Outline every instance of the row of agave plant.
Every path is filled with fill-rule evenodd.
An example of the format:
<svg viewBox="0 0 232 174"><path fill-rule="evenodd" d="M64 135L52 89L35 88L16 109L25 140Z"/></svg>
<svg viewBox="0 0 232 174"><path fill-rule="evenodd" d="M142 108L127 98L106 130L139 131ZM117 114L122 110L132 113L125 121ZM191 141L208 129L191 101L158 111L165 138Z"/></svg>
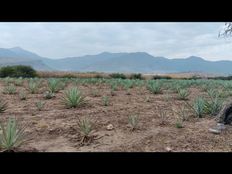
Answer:
<svg viewBox="0 0 232 174"><path fill-rule="evenodd" d="M142 80L123 80L119 79L115 80L103 79L70 79L77 85L94 84L98 85L99 84L105 83L110 85L112 91L117 90L121 85L123 89L128 90L136 86L141 87L145 85L150 92L154 94L162 94L166 90L170 90L178 94L178 98L185 101L186 105L191 109L196 117L201 118L208 114L212 115L216 115L222 107L223 99L231 95L232 83L229 81L219 81L211 80L207 81L203 80L150 80L146 81ZM15 119L9 119L6 125L1 123L0 136L0 148L9 151L23 143L25 132L24 133L25 127L20 127ZM85 98L77 87L63 91L62 102L67 108L76 108L86 104ZM65 88L66 84L71 80L69 79L48 79L47 83L48 85L48 89L44 95L46 99L50 99L54 97L56 93ZM82 143L89 140L89 135L92 130L92 125L87 119L78 121L79 128L83 135ZM188 97L190 93L188 88L193 86L199 87L209 95L207 99L201 96L197 97L191 105L188 101ZM15 86L23 86L23 79L10 79L6 80L6 87L3 92L6 94L15 94L16 90ZM31 94L37 93L42 83L40 79L28 79L28 88ZM181 109L178 113L181 117L177 118L176 127L178 128L182 128L182 121L186 119L185 109ZM130 116L128 119L133 131L138 123L138 116ZM4 112L7 107L7 103L0 99L0 113ZM108 96L103 96L104 105L107 106L109 102ZM26 93L21 92L19 95L22 100L26 99ZM39 110L43 107L44 103L40 102L36 103ZM165 118L166 113L160 112L161 118Z"/></svg>

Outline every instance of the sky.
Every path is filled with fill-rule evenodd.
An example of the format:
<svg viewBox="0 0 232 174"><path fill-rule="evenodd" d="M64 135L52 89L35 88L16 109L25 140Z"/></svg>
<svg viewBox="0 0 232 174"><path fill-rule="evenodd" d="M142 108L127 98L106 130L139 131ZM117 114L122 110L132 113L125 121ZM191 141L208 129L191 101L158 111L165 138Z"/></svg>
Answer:
<svg viewBox="0 0 232 174"><path fill-rule="evenodd" d="M154 56L161 56L169 58L185 58L191 56L198 56L208 60L232 60L232 38L219 38L218 35L226 23L220 22L38 22L0 22L0 48L4 48L19 47L35 53L41 56L55 59L59 58L98 54L102 52L146 52Z"/></svg>

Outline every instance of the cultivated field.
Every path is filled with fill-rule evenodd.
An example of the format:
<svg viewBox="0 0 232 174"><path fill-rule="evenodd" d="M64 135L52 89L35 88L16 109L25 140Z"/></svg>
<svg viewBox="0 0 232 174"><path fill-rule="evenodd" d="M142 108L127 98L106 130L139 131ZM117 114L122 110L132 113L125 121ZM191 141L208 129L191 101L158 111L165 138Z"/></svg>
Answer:
<svg viewBox="0 0 232 174"><path fill-rule="evenodd" d="M19 124L27 125L22 138L28 140L13 150L20 151L61 152L74 152L72 151L88 152L101 151L106 152L137 151L141 152L190 151L194 152L197 151L209 152L214 151L232 151L232 129L229 127L219 135L209 133L208 129L216 124L215 117L222 106L232 95L232 81L212 80L163 80L144 80L88 78L42 78L26 79L2 78L0 81L0 121L5 124L10 116L15 118ZM2 134L4 130L0 130ZM2 150L7 149L2 147Z"/></svg>

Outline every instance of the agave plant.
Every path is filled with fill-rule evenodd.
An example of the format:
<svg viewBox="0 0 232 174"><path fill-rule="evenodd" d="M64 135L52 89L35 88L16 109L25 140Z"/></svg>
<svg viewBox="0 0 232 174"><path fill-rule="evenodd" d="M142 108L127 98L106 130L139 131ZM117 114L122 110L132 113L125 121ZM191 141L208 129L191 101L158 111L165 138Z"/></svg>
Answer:
<svg viewBox="0 0 232 174"><path fill-rule="evenodd" d="M35 103L36 106L39 111L40 111L44 108L45 104L45 102L39 101Z"/></svg>
<svg viewBox="0 0 232 174"><path fill-rule="evenodd" d="M189 117L190 116L186 113L188 113L186 109L186 106L181 106L181 108L180 106L176 112L175 109L172 110L174 114L175 113L178 117L177 118L182 120L184 123L184 121L188 121Z"/></svg>
<svg viewBox="0 0 232 174"><path fill-rule="evenodd" d="M138 124L138 122L139 120L137 115L130 115L128 118L129 126L130 124L132 132L134 130L135 130Z"/></svg>
<svg viewBox="0 0 232 174"><path fill-rule="evenodd" d="M16 94L16 89L15 85L11 84L10 85L5 87L3 91L4 94Z"/></svg>
<svg viewBox="0 0 232 174"><path fill-rule="evenodd" d="M84 137L88 137L92 130L92 125L90 121L86 119L80 120L79 118L78 123L79 129L81 133Z"/></svg>
<svg viewBox="0 0 232 174"><path fill-rule="evenodd" d="M109 97L107 96L103 96L102 98L104 106L108 106L109 104Z"/></svg>
<svg viewBox="0 0 232 174"><path fill-rule="evenodd" d="M219 99L216 95L215 97L211 97L211 98L210 100L205 102L205 111L207 114L211 114L213 116L217 115L221 108L222 108L223 100Z"/></svg>
<svg viewBox="0 0 232 174"><path fill-rule="evenodd" d="M85 98L80 91L76 88L72 88L70 89L69 89L65 91L64 92L64 96L62 98L63 103L68 107L66 108L75 108L81 106L83 103L84 105L84 98Z"/></svg>
<svg viewBox="0 0 232 174"><path fill-rule="evenodd" d="M31 94L34 94L38 92L39 86L39 82L32 80L30 80L28 84L28 87Z"/></svg>
<svg viewBox="0 0 232 174"><path fill-rule="evenodd" d="M19 95L20 100L26 100L27 96L26 97L26 92L25 91L21 91L20 90Z"/></svg>
<svg viewBox="0 0 232 174"><path fill-rule="evenodd" d="M19 78L14 81L14 84L17 86L22 86L23 85L23 81L22 77Z"/></svg>
<svg viewBox="0 0 232 174"><path fill-rule="evenodd" d="M91 141L91 138L90 133L91 133L93 129L93 125L89 120L85 119L82 120L78 118L78 127L80 132L82 136L82 138L80 144Z"/></svg>
<svg viewBox="0 0 232 174"><path fill-rule="evenodd" d="M91 93L93 96L94 97L99 97L100 95L99 91L95 89L91 91Z"/></svg>
<svg viewBox="0 0 232 174"><path fill-rule="evenodd" d="M48 82L48 87L50 92L55 93L59 91L59 86L60 88L59 84L60 86L60 81L57 79L56 79L52 78L54 79L49 79Z"/></svg>
<svg viewBox="0 0 232 174"><path fill-rule="evenodd" d="M185 89L179 89L178 92L178 99L183 100L187 100L189 95L189 91Z"/></svg>
<svg viewBox="0 0 232 174"><path fill-rule="evenodd" d="M183 128L184 126L183 125L183 121L181 117L177 117L176 119L176 123L175 124L176 128Z"/></svg>
<svg viewBox="0 0 232 174"><path fill-rule="evenodd" d="M149 84L148 82L147 89L154 94L161 94L162 92L162 87L161 83L157 82L150 82Z"/></svg>
<svg viewBox="0 0 232 174"><path fill-rule="evenodd" d="M194 110L196 115L198 118L202 118L204 114L205 108L205 100L201 97L199 97L195 99L193 106L193 110Z"/></svg>
<svg viewBox="0 0 232 174"><path fill-rule="evenodd" d="M160 120L160 125L165 125L167 122L168 116L167 111L160 109L159 116L159 117L161 121Z"/></svg>
<svg viewBox="0 0 232 174"><path fill-rule="evenodd" d="M18 147L24 143L25 143L26 139L25 138L25 130L27 126L23 125L19 125L16 120L17 119L9 118L7 122L6 127L1 121L0 125L1 129L0 138L0 148L7 151L11 151Z"/></svg>

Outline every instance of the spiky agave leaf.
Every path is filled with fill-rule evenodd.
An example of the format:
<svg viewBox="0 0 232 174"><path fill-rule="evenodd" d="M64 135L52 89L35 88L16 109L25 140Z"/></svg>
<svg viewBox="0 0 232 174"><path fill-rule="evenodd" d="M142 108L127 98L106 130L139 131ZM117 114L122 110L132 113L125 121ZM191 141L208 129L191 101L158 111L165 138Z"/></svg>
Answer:
<svg viewBox="0 0 232 174"><path fill-rule="evenodd" d="M0 135L0 148L10 151L10 150L14 150L12 149L18 147L23 143L26 142L25 135L25 130L27 126L28 125L21 126L17 123L16 119L10 118L9 118L5 127L2 122L0 122L0 126L2 130L2 132Z"/></svg>
<svg viewBox="0 0 232 174"><path fill-rule="evenodd" d="M75 108L80 106L86 102L84 100L85 98L80 91L76 88L72 88L70 89L69 89L65 91L64 92L64 96L62 98L63 103L69 108Z"/></svg>

